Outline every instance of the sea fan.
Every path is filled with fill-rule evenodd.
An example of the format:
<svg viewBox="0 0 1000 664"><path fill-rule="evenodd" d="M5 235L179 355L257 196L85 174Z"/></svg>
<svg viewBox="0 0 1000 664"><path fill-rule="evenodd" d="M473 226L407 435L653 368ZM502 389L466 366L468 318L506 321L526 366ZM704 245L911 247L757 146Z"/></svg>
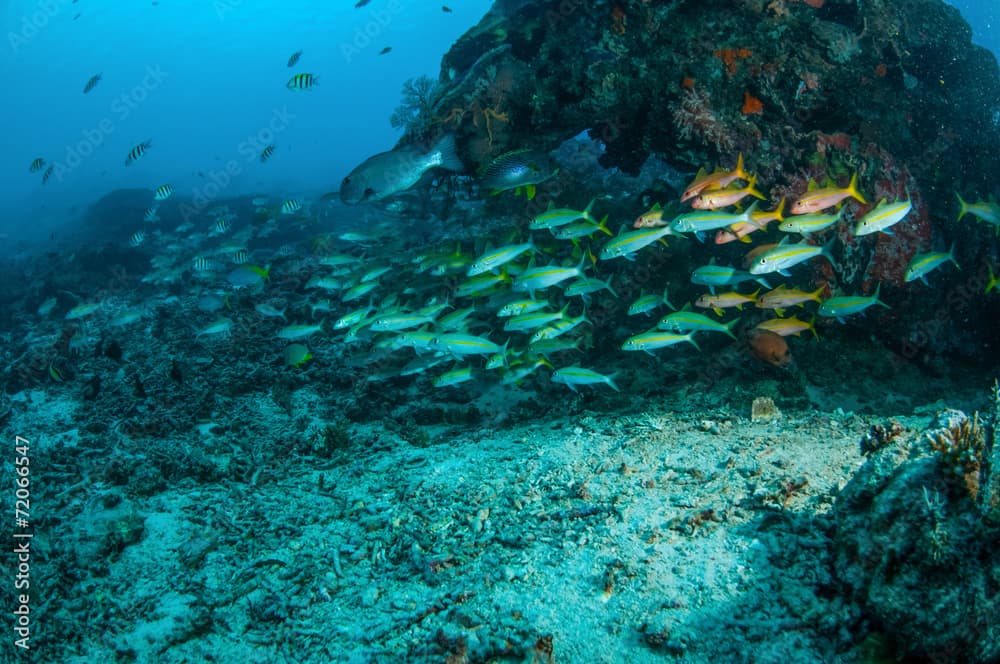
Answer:
<svg viewBox="0 0 1000 664"><path fill-rule="evenodd" d="M403 128L406 133L413 134L420 134L428 129L432 121L432 109L437 90L437 82L426 75L406 80L402 88L402 101L390 117L390 122L393 128Z"/></svg>

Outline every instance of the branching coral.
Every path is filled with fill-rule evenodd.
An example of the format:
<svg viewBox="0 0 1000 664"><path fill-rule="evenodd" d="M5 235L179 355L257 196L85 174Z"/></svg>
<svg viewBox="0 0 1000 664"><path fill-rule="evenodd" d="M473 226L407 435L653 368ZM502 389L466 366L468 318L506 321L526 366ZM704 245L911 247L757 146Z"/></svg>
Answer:
<svg viewBox="0 0 1000 664"><path fill-rule="evenodd" d="M927 433L931 448L940 454L950 472L961 479L970 497L975 501L978 497L982 476L986 437L984 430L980 425L978 412L971 419L965 418L950 427Z"/></svg>
<svg viewBox="0 0 1000 664"><path fill-rule="evenodd" d="M432 112L437 90L437 83L431 78L426 75L406 80L402 89L402 101L390 117L390 124L395 128L402 128L408 133L419 135L424 133L430 127L432 120Z"/></svg>

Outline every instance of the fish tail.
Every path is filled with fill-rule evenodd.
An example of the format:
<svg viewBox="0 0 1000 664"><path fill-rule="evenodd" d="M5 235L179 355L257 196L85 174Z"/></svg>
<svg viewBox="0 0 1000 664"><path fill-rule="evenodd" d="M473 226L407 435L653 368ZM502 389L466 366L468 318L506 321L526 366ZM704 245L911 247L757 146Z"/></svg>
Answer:
<svg viewBox="0 0 1000 664"><path fill-rule="evenodd" d="M825 288L826 287L822 285L810 294L810 299L817 302L821 302L821 295Z"/></svg>
<svg viewBox="0 0 1000 664"><path fill-rule="evenodd" d="M858 201L863 204L867 204L866 200L857 189L857 171L852 176L847 189L847 193Z"/></svg>
<svg viewBox="0 0 1000 664"><path fill-rule="evenodd" d="M814 315L808 324L808 328L812 333L817 340L819 339L817 331L815 327L815 324L817 317Z"/></svg>
<svg viewBox="0 0 1000 664"><path fill-rule="evenodd" d="M947 255L951 262L955 264L957 269L961 269L960 266L955 258L954 254L955 248L955 243L954 239L948 251Z"/></svg>
<svg viewBox="0 0 1000 664"><path fill-rule="evenodd" d="M747 189L748 194L762 200L767 199L756 187L757 175L755 174L750 177Z"/></svg>
<svg viewBox="0 0 1000 664"><path fill-rule="evenodd" d="M998 281L992 269L992 265L988 264L989 280L985 290L984 294L990 293L998 285Z"/></svg>
<svg viewBox="0 0 1000 664"><path fill-rule="evenodd" d="M874 304L876 304L888 309L891 308L890 306L879 299L881 284L881 282L879 282L873 295L874 300Z"/></svg>
<svg viewBox="0 0 1000 664"><path fill-rule="evenodd" d="M956 221L960 221L969 210L968 205L957 191L955 194L960 205L959 213Z"/></svg>
<svg viewBox="0 0 1000 664"><path fill-rule="evenodd" d="M676 307L669 301L668 296L668 291L669 287L665 287L662 296L662 302L669 308L674 311L676 311Z"/></svg>
<svg viewBox="0 0 1000 664"><path fill-rule="evenodd" d="M750 180L750 175L746 172L742 152L739 152L737 163L732 172L732 174L744 180Z"/></svg>
<svg viewBox="0 0 1000 664"><path fill-rule="evenodd" d="M724 333L734 340L738 340L737 339L736 335L731 331L739 321L741 319L737 318L727 323L723 324L724 329Z"/></svg>
<svg viewBox="0 0 1000 664"><path fill-rule="evenodd" d="M582 212L581 216L592 223L597 223L597 220L593 217L592 213L592 209L596 198L592 198Z"/></svg>
<svg viewBox="0 0 1000 664"><path fill-rule="evenodd" d="M597 229L605 233L609 236L614 236L607 226L607 222L609 217L610 216L606 214L598 223Z"/></svg>
<svg viewBox="0 0 1000 664"><path fill-rule="evenodd" d="M693 338L693 331L684 336L684 339L696 348L699 352L701 351L700 347Z"/></svg>

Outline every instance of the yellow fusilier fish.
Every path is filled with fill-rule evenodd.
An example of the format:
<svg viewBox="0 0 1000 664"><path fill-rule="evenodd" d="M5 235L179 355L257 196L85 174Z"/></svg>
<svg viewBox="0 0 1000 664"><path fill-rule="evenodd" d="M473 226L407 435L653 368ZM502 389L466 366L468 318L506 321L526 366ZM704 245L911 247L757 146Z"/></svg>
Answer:
<svg viewBox="0 0 1000 664"><path fill-rule="evenodd" d="M686 233L694 233L699 241L704 241L702 233L739 224L752 223L753 216L756 212L757 201L741 213L729 213L712 210L702 210L681 214L670 223L670 228L675 234Z"/></svg>
<svg viewBox="0 0 1000 664"><path fill-rule="evenodd" d="M913 257L905 273L904 281L909 282L919 279L926 285L929 285L926 275L949 260L961 269L954 256L954 241L948 252L931 252L917 255Z"/></svg>
<svg viewBox="0 0 1000 664"><path fill-rule="evenodd" d="M656 329L677 332L715 331L723 333L736 341L736 337L732 330L741 319L735 319L726 323L717 322L702 314L691 311L688 304L684 309L667 315L660 319Z"/></svg>
<svg viewBox="0 0 1000 664"><path fill-rule="evenodd" d="M663 220L664 210L659 203L655 203L652 208L638 217L633 224L633 229L659 227L668 225L668 222Z"/></svg>
<svg viewBox="0 0 1000 664"><path fill-rule="evenodd" d="M432 380L433 386L437 388L447 387L457 385L472 380L472 366L466 366L459 368L453 369Z"/></svg>
<svg viewBox="0 0 1000 664"><path fill-rule="evenodd" d="M474 261L467 271L467 276L472 277L494 270L514 260L526 252L537 252L534 242L530 241L522 244L513 244L490 250Z"/></svg>
<svg viewBox="0 0 1000 664"><path fill-rule="evenodd" d="M277 332L277 337L287 340L295 340L305 338L315 333L323 331L323 322L316 324L304 324L288 325Z"/></svg>
<svg viewBox="0 0 1000 664"><path fill-rule="evenodd" d="M534 218L529 225L530 230L551 229L567 225L580 219L583 219L597 225L598 221L592 214L592 210L595 199L592 199L582 211L566 208L554 208L553 203L550 201L548 209Z"/></svg>
<svg viewBox="0 0 1000 664"><path fill-rule="evenodd" d="M660 240L666 236L674 233L670 225L661 227L643 228L626 232L624 225L617 236L608 241L602 248L599 254L599 259L606 260L623 257L629 260L635 260L635 253L641 249Z"/></svg>
<svg viewBox="0 0 1000 664"><path fill-rule="evenodd" d="M763 321L756 325L754 329L763 329L777 334L781 336L787 336L791 335L798 336L804 331L809 329L818 340L818 334L815 328L815 317L809 322L802 321L794 317L787 318L774 318Z"/></svg>
<svg viewBox="0 0 1000 664"><path fill-rule="evenodd" d="M532 299L528 300L522 299L503 305L497 313L497 317L511 317L534 312L544 308L550 304L547 300L538 300Z"/></svg>
<svg viewBox="0 0 1000 664"><path fill-rule="evenodd" d="M955 193L960 205L960 210L957 220L961 220L966 213L971 214L981 220L995 226L997 234L1000 234L1000 205L992 197L987 201L981 201L970 204L963 200L960 194Z"/></svg>
<svg viewBox="0 0 1000 664"><path fill-rule="evenodd" d="M871 210L860 219L856 225L854 232L855 236L861 236L881 232L893 236L893 232L888 229L903 219L912 209L912 201L907 191L907 200L889 204L884 198Z"/></svg>
<svg viewBox="0 0 1000 664"><path fill-rule="evenodd" d="M561 368L553 372L550 378L552 382L564 384L575 392L577 392L577 385L588 385L603 384L607 385L616 391L620 391L613 380L613 376L603 375L591 370L578 366L567 367Z"/></svg>
<svg viewBox="0 0 1000 664"><path fill-rule="evenodd" d="M818 303L822 303L821 293L825 290L825 286L821 286L811 293L797 289L789 289L781 285L761 296L756 303L757 308L774 310L778 316L782 316L784 309L801 304L807 301L814 301Z"/></svg>
<svg viewBox="0 0 1000 664"><path fill-rule="evenodd" d="M704 294L694 303L694 307L711 309L717 315L722 316L725 308L735 308L738 310L742 310L743 305L749 303L755 303L760 289L753 293L746 295L733 291L717 294Z"/></svg>
<svg viewBox="0 0 1000 664"><path fill-rule="evenodd" d="M756 183L757 175L752 175L745 187L734 189L723 189L708 191L700 194L689 202L693 209L712 210L736 204L748 195L762 200L766 198L761 192L756 189Z"/></svg>
<svg viewBox="0 0 1000 664"><path fill-rule="evenodd" d="M786 237L775 247L764 252L753 261L749 268L750 274L758 275L776 272L786 277L791 276L787 269L821 254L833 265L836 265L832 255L831 250L836 238L832 238L827 244L821 247L807 243L789 244Z"/></svg>
<svg viewBox="0 0 1000 664"><path fill-rule="evenodd" d="M670 302L668 298L668 287L665 287L662 295L650 294L643 294L628 307L627 314L628 316L643 314L649 315L649 313L657 308L663 303L672 310L677 309Z"/></svg>
<svg viewBox="0 0 1000 664"><path fill-rule="evenodd" d="M505 351L507 344L501 346L484 337L458 333L444 333L438 335L431 345L433 349L451 353L455 355L481 355L492 354Z"/></svg>
<svg viewBox="0 0 1000 664"><path fill-rule="evenodd" d="M883 302L879 298L881 284L879 283L874 294L870 296L837 296L824 301L817 310L817 315L827 317L834 317L844 323L844 317L859 313L876 304L889 309L889 306Z"/></svg>
<svg viewBox="0 0 1000 664"><path fill-rule="evenodd" d="M694 331L687 334L680 334L656 330L651 330L644 333L632 336L625 341L622 346L622 350L629 351L644 351L652 355L652 350L671 346L683 342L687 342L693 345L696 349L701 350L693 338Z"/></svg>
<svg viewBox="0 0 1000 664"><path fill-rule="evenodd" d="M782 222L778 227L780 231L787 233L798 233L806 238L810 238L812 233L817 233L837 223L842 219L845 208L843 207L835 214L814 213L792 216Z"/></svg>
<svg viewBox="0 0 1000 664"><path fill-rule="evenodd" d="M773 221L785 221L783 210L786 200L782 198L777 207L770 211L757 211L752 214L750 221L737 223L726 229L722 229L717 232L715 239L715 244L723 244L738 240L745 243L751 243L749 235L757 230L766 230L769 223Z"/></svg>
<svg viewBox="0 0 1000 664"><path fill-rule="evenodd" d="M723 189L737 179L750 180L750 175L745 171L742 153L740 153L735 167L732 171L718 170L710 174L706 173L704 169L700 169L694 180L685 190L681 198L681 202L691 199L703 191Z"/></svg>
<svg viewBox="0 0 1000 664"><path fill-rule="evenodd" d="M794 202L789 213L793 215L812 213L817 213L834 206L850 196L862 204L868 204L857 188L857 176L855 172L846 188L829 187L819 188L815 182L810 180L806 194Z"/></svg>
<svg viewBox="0 0 1000 664"><path fill-rule="evenodd" d="M513 290L517 292L528 292L529 296L534 300L536 291L545 289L571 278L583 276L583 266L587 256L582 256L577 267L566 267L555 265L550 265L535 267L532 261L527 268L514 282Z"/></svg>

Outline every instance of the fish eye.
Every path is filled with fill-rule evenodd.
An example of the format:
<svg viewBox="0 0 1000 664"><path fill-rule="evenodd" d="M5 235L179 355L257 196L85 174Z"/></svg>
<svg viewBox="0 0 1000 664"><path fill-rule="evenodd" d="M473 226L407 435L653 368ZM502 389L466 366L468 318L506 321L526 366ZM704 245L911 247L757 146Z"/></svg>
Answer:
<svg viewBox="0 0 1000 664"><path fill-rule="evenodd" d="M352 181L351 180L350 176L347 176L343 178L342 183L343 184L345 185L350 183Z"/></svg>
<svg viewBox="0 0 1000 664"><path fill-rule="evenodd" d="M364 190L363 197L361 198L367 198L375 194L375 190L370 187L369 187Z"/></svg>

